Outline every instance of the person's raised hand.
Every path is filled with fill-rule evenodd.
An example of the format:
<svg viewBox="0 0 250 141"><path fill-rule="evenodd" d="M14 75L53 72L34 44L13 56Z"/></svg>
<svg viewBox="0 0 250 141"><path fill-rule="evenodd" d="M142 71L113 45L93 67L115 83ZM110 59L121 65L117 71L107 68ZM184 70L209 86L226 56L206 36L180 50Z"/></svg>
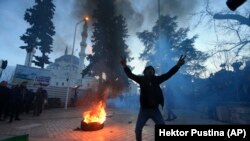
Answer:
<svg viewBox="0 0 250 141"><path fill-rule="evenodd" d="M180 67L185 64L185 62L186 54L185 56L181 55L176 65L179 67Z"/></svg>

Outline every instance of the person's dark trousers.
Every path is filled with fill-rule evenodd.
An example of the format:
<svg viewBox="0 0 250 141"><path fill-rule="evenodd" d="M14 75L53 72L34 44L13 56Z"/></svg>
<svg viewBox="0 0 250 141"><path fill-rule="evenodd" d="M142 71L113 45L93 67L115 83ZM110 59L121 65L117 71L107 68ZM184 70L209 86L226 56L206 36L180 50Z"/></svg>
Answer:
<svg viewBox="0 0 250 141"><path fill-rule="evenodd" d="M29 114L32 103L33 102L28 101L26 104L25 109L25 113L28 114Z"/></svg>
<svg viewBox="0 0 250 141"><path fill-rule="evenodd" d="M16 116L17 111L16 107L17 109L16 103L15 103L11 105L10 112L10 116L9 123L11 123L12 122L14 117Z"/></svg>
<svg viewBox="0 0 250 141"><path fill-rule="evenodd" d="M12 108L11 106L10 118L9 122L11 123L12 122L14 117L15 117L15 120L20 120L19 115L22 107L20 106L22 106L21 102L16 102L18 103L13 103Z"/></svg>
<svg viewBox="0 0 250 141"><path fill-rule="evenodd" d="M34 109L33 114L34 116L38 116L39 115L38 112L38 103L37 100L34 104Z"/></svg>
<svg viewBox="0 0 250 141"><path fill-rule="evenodd" d="M23 106L23 102L18 102L17 104L16 111L15 120L20 120L19 117L20 114L22 109L21 108L22 104Z"/></svg>
<svg viewBox="0 0 250 141"><path fill-rule="evenodd" d="M43 102L39 103L38 108L38 114L40 115L42 112L43 104L41 103Z"/></svg>
<svg viewBox="0 0 250 141"><path fill-rule="evenodd" d="M4 120L9 116L10 112L10 102L8 101L6 101L5 104L4 108L5 106L4 110L4 114L3 119Z"/></svg>
<svg viewBox="0 0 250 141"><path fill-rule="evenodd" d="M14 117L16 114L16 109L13 107L11 107L10 116L9 123L11 123L12 122Z"/></svg>
<svg viewBox="0 0 250 141"><path fill-rule="evenodd" d="M4 116L5 108L5 100L3 96L0 97L0 120L2 120L2 116ZM0 94L1 95L1 92Z"/></svg>
<svg viewBox="0 0 250 141"><path fill-rule="evenodd" d="M164 120L161 113L159 109L157 108L150 109L140 108L139 114L137 120L135 131L136 137L136 141L141 141L142 139L142 130L144 126L148 119L152 119L155 123L156 124L165 124Z"/></svg>
<svg viewBox="0 0 250 141"><path fill-rule="evenodd" d="M10 114L10 105L7 103L5 110L5 111L4 115L3 120L7 119L8 116L9 118Z"/></svg>
<svg viewBox="0 0 250 141"><path fill-rule="evenodd" d="M39 116L42 112L43 105L42 101L36 101L34 107L34 111L33 115L35 116Z"/></svg>
<svg viewBox="0 0 250 141"><path fill-rule="evenodd" d="M1 96L0 99L0 121L2 118L3 113L4 115L4 107L3 104L4 106L2 99L1 101Z"/></svg>

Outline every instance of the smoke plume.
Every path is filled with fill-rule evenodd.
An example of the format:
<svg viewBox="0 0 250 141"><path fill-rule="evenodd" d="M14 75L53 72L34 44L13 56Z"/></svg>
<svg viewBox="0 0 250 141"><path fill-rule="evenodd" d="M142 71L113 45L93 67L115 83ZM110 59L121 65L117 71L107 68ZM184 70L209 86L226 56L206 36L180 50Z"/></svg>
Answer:
<svg viewBox="0 0 250 141"><path fill-rule="evenodd" d="M140 30L141 30L143 25L146 26L155 24L158 16L158 5L157 1L153 0L114 0L116 7L116 15L120 15L125 16L128 27L127 27L130 34L134 34ZM161 14L164 15L168 14L170 15L182 17L193 11L199 2L198 0L182 1L184 0L161 0L160 8L161 10ZM83 16L88 15L91 17L96 6L98 0L75 0L74 7L74 11L72 12L73 16L77 19L81 19ZM121 67L116 65L115 63L120 63L116 61L119 60L122 54L119 54L120 48L115 49L113 54L111 63L114 63L107 66L103 66L102 63L98 63L91 68L98 70L105 70L106 73L110 73L112 76L112 80L116 80L116 78L123 79L123 77L121 74L112 74L112 72L122 72ZM112 97L117 97L120 92L122 88L112 89L118 91L113 93ZM92 19L93 22L96 19ZM122 76L121 78L117 76ZM115 86L116 84L112 85Z"/></svg>

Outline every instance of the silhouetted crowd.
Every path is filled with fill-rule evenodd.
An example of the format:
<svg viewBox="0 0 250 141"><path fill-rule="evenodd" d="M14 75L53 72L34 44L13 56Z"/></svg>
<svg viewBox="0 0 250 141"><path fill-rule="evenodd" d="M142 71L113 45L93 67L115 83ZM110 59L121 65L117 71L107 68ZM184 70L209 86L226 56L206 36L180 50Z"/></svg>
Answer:
<svg viewBox="0 0 250 141"><path fill-rule="evenodd" d="M27 82L25 81L23 82L19 85L14 85L10 86L6 81L2 81L0 84L0 120L3 121L8 120L9 123L13 122L13 120L20 120L20 115L23 114L29 114L31 110L32 111L34 116L39 116L42 112L44 108L44 104L46 103L47 99L47 92L42 86L38 87L36 91L35 92L31 89L27 89Z"/></svg>

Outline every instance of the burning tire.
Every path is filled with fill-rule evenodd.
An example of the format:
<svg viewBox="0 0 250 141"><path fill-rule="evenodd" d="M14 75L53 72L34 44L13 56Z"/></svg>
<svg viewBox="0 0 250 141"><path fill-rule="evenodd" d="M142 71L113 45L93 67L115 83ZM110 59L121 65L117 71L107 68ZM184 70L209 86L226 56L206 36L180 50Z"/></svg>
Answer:
<svg viewBox="0 0 250 141"><path fill-rule="evenodd" d="M102 129L104 127L104 123L106 119L106 116L105 105L104 101L100 101L94 106L90 109L90 110L83 113L83 120L81 122L81 130L88 131L94 131Z"/></svg>
<svg viewBox="0 0 250 141"><path fill-rule="evenodd" d="M93 122L87 123L83 121L81 121L81 129L85 131L94 131L102 129L104 127L104 123L102 123L102 124L97 122Z"/></svg>

